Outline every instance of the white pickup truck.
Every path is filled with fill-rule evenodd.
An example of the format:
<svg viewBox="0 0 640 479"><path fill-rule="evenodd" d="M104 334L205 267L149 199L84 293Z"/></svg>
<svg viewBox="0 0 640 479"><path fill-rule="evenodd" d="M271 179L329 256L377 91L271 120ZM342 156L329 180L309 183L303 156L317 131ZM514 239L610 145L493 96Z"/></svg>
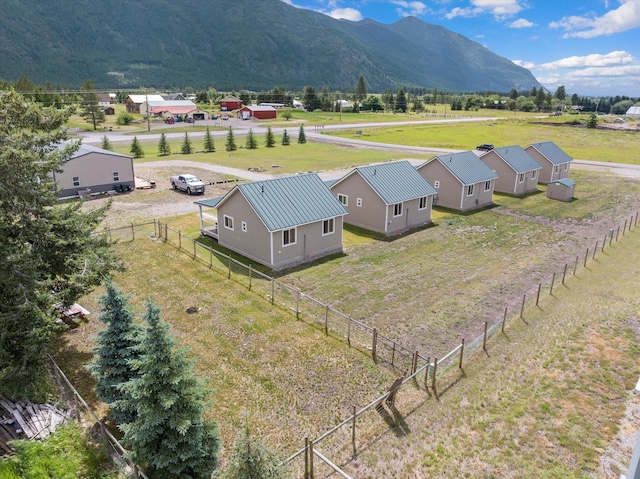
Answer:
<svg viewBox="0 0 640 479"><path fill-rule="evenodd" d="M174 190L178 190L185 191L188 195L197 194L204 194L205 188L205 184L199 179L196 176L188 174L181 174L183 175L171 176L170 181L171 185Z"/></svg>

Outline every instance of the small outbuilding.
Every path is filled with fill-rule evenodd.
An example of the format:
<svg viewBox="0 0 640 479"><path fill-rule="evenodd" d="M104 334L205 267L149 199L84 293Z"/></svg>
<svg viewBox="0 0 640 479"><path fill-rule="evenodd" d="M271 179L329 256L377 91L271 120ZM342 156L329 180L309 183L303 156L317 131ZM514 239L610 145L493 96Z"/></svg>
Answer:
<svg viewBox="0 0 640 479"><path fill-rule="evenodd" d="M277 109L271 106L253 105L255 106L246 106L241 108L238 112L238 117L242 119L256 119L260 120L271 119L277 119Z"/></svg>
<svg viewBox="0 0 640 479"><path fill-rule="evenodd" d="M547 184L559 179L568 178L570 164L573 160L569 155L560 148L552 141L534 143L524 148L525 151L538 163L542 166L539 177L538 183Z"/></svg>
<svg viewBox="0 0 640 479"><path fill-rule="evenodd" d="M225 97L219 101L220 109L223 111L229 111L236 110L242 107L242 100L232 95L230 95Z"/></svg>
<svg viewBox="0 0 640 479"><path fill-rule="evenodd" d="M133 94L128 96L125 100L126 111L129 113L141 113L140 108L143 103L155 101L160 102L164 101L163 97L158 94L146 94L141 95L137 94Z"/></svg>
<svg viewBox="0 0 640 479"><path fill-rule="evenodd" d="M547 184L547 192L546 196L549 198L558 200L563 201L570 201L574 198L576 182L567 178L562 178L564 179L555 180Z"/></svg>

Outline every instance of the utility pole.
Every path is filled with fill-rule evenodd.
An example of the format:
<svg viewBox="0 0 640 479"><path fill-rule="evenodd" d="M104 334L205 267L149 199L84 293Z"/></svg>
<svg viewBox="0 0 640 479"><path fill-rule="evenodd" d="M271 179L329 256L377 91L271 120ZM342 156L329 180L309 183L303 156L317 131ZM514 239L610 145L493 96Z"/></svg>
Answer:
<svg viewBox="0 0 640 479"><path fill-rule="evenodd" d="M145 99L147 111L146 114L147 119L147 123L148 131L150 131L150 111L148 100L148 92L145 91Z"/></svg>

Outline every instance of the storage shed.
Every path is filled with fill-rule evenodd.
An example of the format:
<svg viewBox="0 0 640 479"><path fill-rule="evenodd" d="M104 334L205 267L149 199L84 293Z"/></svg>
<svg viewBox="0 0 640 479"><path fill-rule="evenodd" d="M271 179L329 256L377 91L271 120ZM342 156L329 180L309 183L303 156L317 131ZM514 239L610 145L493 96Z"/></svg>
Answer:
<svg viewBox="0 0 640 479"><path fill-rule="evenodd" d="M563 179L555 180L547 185L547 192L546 196L549 198L564 201L571 201L574 197L576 182L564 177Z"/></svg>
<svg viewBox="0 0 640 479"><path fill-rule="evenodd" d="M277 119L277 111L275 107L269 106L245 106L238 111L238 117L242 119L256 119L260 120L269 119Z"/></svg>
<svg viewBox="0 0 640 479"><path fill-rule="evenodd" d="M232 95L225 97L219 101L220 109L223 111L230 111L238 109L242 107L242 100Z"/></svg>

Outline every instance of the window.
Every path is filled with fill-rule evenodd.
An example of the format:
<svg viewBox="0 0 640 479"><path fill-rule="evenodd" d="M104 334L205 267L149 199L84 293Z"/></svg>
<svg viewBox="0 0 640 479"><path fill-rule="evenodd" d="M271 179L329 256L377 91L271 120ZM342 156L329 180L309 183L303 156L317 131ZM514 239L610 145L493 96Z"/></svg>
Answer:
<svg viewBox="0 0 640 479"><path fill-rule="evenodd" d="M323 228L322 232L323 236L328 235L334 233L335 223L334 218L332 218L323 221Z"/></svg>
<svg viewBox="0 0 640 479"><path fill-rule="evenodd" d="M242 220L241 225L242 232L247 232L247 224L244 220L243 222Z"/></svg>
<svg viewBox="0 0 640 479"><path fill-rule="evenodd" d="M434 182L434 188L437 189L439 188L440 184L441 183L437 180L435 181Z"/></svg>
<svg viewBox="0 0 640 479"><path fill-rule="evenodd" d="M422 197L420 198L419 199L419 204L418 209L421 210L427 208L427 197Z"/></svg>
<svg viewBox="0 0 640 479"><path fill-rule="evenodd" d="M348 206L348 195L338 194L338 199L344 206Z"/></svg>
<svg viewBox="0 0 640 479"><path fill-rule="evenodd" d="M557 173L558 171L558 167L556 164L554 167L554 173Z"/></svg>
<svg viewBox="0 0 640 479"><path fill-rule="evenodd" d="M75 187L80 186L80 181L78 176L72 178L73 182L73 186Z"/></svg>
<svg viewBox="0 0 640 479"><path fill-rule="evenodd" d="M296 243L296 228L291 228L293 229L283 230L283 246L291 245Z"/></svg>
<svg viewBox="0 0 640 479"><path fill-rule="evenodd" d="M401 216L403 211L403 203L398 203L393 205L394 211L393 215L394 217Z"/></svg>
<svg viewBox="0 0 640 479"><path fill-rule="evenodd" d="M519 181L520 183L524 182L524 177L525 177L524 173L520 173L519 176Z"/></svg>
<svg viewBox="0 0 640 479"><path fill-rule="evenodd" d="M357 198L357 205L358 207L362 207L362 198Z"/></svg>
<svg viewBox="0 0 640 479"><path fill-rule="evenodd" d="M489 180L490 181L486 181L485 184L484 190L485 192L490 191L491 187L491 181Z"/></svg>
<svg viewBox="0 0 640 479"><path fill-rule="evenodd" d="M533 172L532 170L532 174L531 178L532 180L536 179L536 176L537 172L535 169Z"/></svg>
<svg viewBox="0 0 640 479"><path fill-rule="evenodd" d="M114 183L116 181L120 181L119 178L119 173L117 172L113 172L113 179Z"/></svg>
<svg viewBox="0 0 640 479"><path fill-rule="evenodd" d="M568 163L565 163L564 168L565 171L568 171Z"/></svg>
<svg viewBox="0 0 640 479"><path fill-rule="evenodd" d="M224 216L224 224L225 228L232 230L234 229L233 222L233 217L232 217L225 215Z"/></svg>
<svg viewBox="0 0 640 479"><path fill-rule="evenodd" d="M467 196L472 196L474 192L474 185L468 185L467 190Z"/></svg>

